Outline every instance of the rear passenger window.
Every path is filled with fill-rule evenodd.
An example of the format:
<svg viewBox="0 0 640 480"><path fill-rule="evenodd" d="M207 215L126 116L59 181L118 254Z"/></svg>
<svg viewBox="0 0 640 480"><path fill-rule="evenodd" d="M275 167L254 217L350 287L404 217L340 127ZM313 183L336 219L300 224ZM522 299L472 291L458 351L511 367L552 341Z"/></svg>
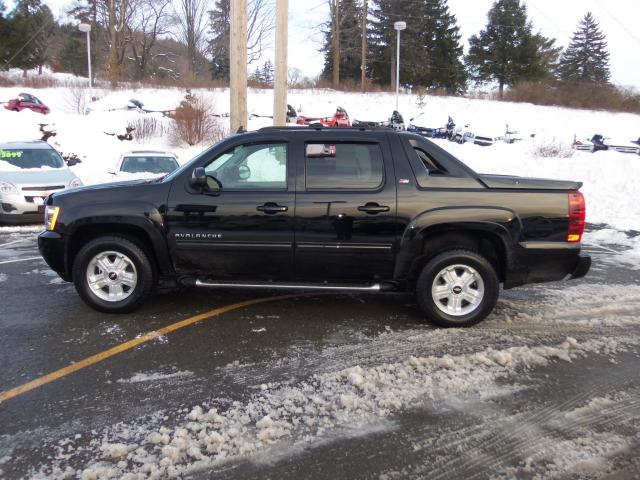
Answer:
<svg viewBox="0 0 640 480"><path fill-rule="evenodd" d="M311 190L356 189L375 189L381 186L384 178L382 153L379 145L375 144L355 143L337 143L333 144L317 143L307 143L306 148L306 189Z"/></svg>

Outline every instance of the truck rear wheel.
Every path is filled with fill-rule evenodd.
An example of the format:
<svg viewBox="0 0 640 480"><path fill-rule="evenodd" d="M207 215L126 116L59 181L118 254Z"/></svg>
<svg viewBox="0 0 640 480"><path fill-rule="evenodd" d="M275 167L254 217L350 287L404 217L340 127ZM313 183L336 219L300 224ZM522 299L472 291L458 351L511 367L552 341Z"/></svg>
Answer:
<svg viewBox="0 0 640 480"><path fill-rule="evenodd" d="M124 313L132 311L139 307L151 294L154 284L154 275L153 268L146 253L133 242L125 238L114 236L102 236L92 240L82 247L76 256L73 266L73 278L76 289L81 297L88 305L97 310L110 313Z"/></svg>
<svg viewBox="0 0 640 480"><path fill-rule="evenodd" d="M468 327L476 324L484 319L493 309L497 301L499 290L499 282L494 268L487 259L475 252L467 250L450 250L442 253L433 258L424 266L417 283L416 292L418 303L430 322L445 327Z"/></svg>

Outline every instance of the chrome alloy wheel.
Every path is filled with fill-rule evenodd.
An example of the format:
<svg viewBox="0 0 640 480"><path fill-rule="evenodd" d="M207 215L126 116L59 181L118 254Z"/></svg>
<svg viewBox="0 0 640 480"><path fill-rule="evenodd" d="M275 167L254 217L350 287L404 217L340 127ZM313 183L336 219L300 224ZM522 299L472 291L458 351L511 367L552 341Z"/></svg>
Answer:
<svg viewBox="0 0 640 480"><path fill-rule="evenodd" d="M116 302L124 300L132 294L137 284L138 278L136 268L132 260L126 255L120 252L114 251L103 251L94 256L89 263L87 267L86 276L87 284L92 293L102 300L110 302Z"/></svg>
<svg viewBox="0 0 640 480"><path fill-rule="evenodd" d="M484 297L484 283L480 274L474 269L467 265L457 264L448 266L439 272L435 277L432 284L431 292L433 300L438 309L447 314L453 316L463 316L469 314L479 307Z"/></svg>

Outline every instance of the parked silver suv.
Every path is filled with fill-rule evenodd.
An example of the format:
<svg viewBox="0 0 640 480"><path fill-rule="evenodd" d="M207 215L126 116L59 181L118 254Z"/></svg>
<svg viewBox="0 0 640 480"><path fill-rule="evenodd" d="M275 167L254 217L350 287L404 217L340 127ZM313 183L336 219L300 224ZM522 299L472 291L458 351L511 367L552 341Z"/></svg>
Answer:
<svg viewBox="0 0 640 480"><path fill-rule="evenodd" d="M21 223L42 222L44 210L44 199L51 193L70 188L81 186L82 182L66 165L58 152L45 142L39 141L32 142L14 142L0 143L0 223Z"/></svg>

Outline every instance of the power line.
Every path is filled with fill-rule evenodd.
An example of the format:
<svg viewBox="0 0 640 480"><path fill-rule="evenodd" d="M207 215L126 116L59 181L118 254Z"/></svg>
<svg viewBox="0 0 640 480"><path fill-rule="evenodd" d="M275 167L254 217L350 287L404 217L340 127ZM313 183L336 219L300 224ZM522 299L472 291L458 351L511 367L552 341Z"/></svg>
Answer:
<svg viewBox="0 0 640 480"><path fill-rule="evenodd" d="M599 0L595 0L596 4L597 4L610 16L611 16L614 21L626 32L639 44L640 44L640 39L636 36L615 16L606 8L601 4Z"/></svg>
<svg viewBox="0 0 640 480"><path fill-rule="evenodd" d="M527 0L527 5L529 5L545 18L554 26L556 27L558 31L564 34L569 34L571 33L567 30L561 27L549 16L541 9L536 6L533 2L533 0Z"/></svg>
<svg viewBox="0 0 640 480"><path fill-rule="evenodd" d="M46 27L48 22L46 20L41 26L27 41L18 51L14 53L14 55L7 60L5 62L3 68L6 68L11 62L13 60L36 38L42 31Z"/></svg>

